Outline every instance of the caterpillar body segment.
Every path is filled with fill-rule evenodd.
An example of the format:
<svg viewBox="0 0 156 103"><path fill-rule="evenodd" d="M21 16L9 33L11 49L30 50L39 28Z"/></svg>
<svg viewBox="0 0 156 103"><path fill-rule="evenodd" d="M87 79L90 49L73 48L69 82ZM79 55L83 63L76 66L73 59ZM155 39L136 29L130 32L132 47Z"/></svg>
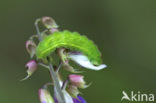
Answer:
<svg viewBox="0 0 156 103"><path fill-rule="evenodd" d="M44 38L44 40L39 43L37 47L36 54L36 56L40 59L44 58L49 55L54 51L57 49L55 48L59 48L63 47L68 49L72 51L78 51L82 53L88 57L91 62L95 65L100 65L102 61L101 58L101 54L98 49L96 45L92 42L94 41L89 40L87 37L76 32L72 32L65 30L63 31L54 32L53 34L52 34Z"/></svg>

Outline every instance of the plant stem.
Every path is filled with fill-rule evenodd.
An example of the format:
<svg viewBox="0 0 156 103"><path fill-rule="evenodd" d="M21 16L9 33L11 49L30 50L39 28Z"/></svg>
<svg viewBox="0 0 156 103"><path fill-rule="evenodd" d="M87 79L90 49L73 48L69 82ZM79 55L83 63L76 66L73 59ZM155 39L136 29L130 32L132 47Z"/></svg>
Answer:
<svg viewBox="0 0 156 103"><path fill-rule="evenodd" d="M48 63L49 63L49 67L50 75L54 85L54 91L57 93L55 93L59 103L65 103L65 99L63 94L61 88L59 81L59 79L57 78L59 78L55 72L53 66L50 61L49 58L51 57L47 57ZM35 25L38 37L39 37L39 41L43 41L41 40L43 39L40 33L40 31L38 25L38 24L41 20L42 19L38 19L35 21Z"/></svg>
<svg viewBox="0 0 156 103"><path fill-rule="evenodd" d="M49 82L45 84L44 83L43 88L48 88L49 85L53 85L53 83Z"/></svg>
<svg viewBox="0 0 156 103"><path fill-rule="evenodd" d="M58 73L62 65L62 64L61 60L56 70L56 73Z"/></svg>
<svg viewBox="0 0 156 103"><path fill-rule="evenodd" d="M67 85L69 82L68 78L66 81L64 81L62 86L61 89L64 90L66 89Z"/></svg>
<svg viewBox="0 0 156 103"><path fill-rule="evenodd" d="M42 37L40 33L40 29L39 31L38 23L42 20L41 19L37 19L35 22L35 27L37 32L38 38L39 36L39 41L42 41Z"/></svg>
<svg viewBox="0 0 156 103"><path fill-rule="evenodd" d="M53 67L49 60L48 59L49 64L51 77L53 81L54 85L56 89L56 91L55 91L57 95L56 96L59 102L60 103L65 103L64 95L63 95L59 81L59 80L56 73L55 72Z"/></svg>

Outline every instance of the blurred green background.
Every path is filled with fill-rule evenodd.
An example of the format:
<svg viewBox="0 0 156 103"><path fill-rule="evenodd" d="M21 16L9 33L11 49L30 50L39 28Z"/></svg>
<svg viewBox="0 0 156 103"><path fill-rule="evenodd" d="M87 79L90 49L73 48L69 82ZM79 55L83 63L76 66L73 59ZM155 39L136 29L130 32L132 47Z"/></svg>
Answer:
<svg viewBox="0 0 156 103"><path fill-rule="evenodd" d="M100 71L85 70L85 78L88 83L93 82L91 86L83 91L83 97L90 103L120 103L123 89L128 93L132 91L144 93L156 93L156 81L155 83L156 75L156 45L156 1L154 0L1 0L0 3L0 55L0 103L39 103L37 91L46 82L50 81L50 77L48 71L40 67L31 78L23 82L18 81L26 75L25 63L30 60L25 48L25 42L31 35L36 33L34 26L35 19L44 16L50 16L54 18L61 29L67 29L73 31L77 31L95 41L102 53L103 62L108 65L108 68ZM122 102L126 103L126 101Z"/></svg>

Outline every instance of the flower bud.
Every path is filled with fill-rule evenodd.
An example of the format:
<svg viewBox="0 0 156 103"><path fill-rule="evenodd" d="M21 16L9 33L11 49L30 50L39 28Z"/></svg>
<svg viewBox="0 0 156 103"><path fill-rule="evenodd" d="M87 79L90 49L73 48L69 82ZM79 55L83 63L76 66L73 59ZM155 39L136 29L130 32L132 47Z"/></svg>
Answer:
<svg viewBox="0 0 156 103"><path fill-rule="evenodd" d="M27 74L31 74L36 71L37 67L37 64L35 60L33 60L29 61L26 65L27 69L28 68L27 72L29 73Z"/></svg>
<svg viewBox="0 0 156 103"><path fill-rule="evenodd" d="M26 40L26 49L28 53L29 53L31 58L35 55L36 49L36 45L32 40L28 40L27 42Z"/></svg>
<svg viewBox="0 0 156 103"><path fill-rule="evenodd" d="M39 89L39 94L38 92L39 96L39 99L41 103L54 103L54 101L51 95L50 96L50 92L46 89Z"/></svg>
<svg viewBox="0 0 156 103"><path fill-rule="evenodd" d="M50 17L42 17L42 22L44 26L48 29L54 28L58 28L58 26L55 21L55 20Z"/></svg>
<svg viewBox="0 0 156 103"><path fill-rule="evenodd" d="M35 72L37 68L37 64L35 60L32 60L28 62L25 67L27 68L27 76L23 79L22 80L22 81L27 79Z"/></svg>
<svg viewBox="0 0 156 103"><path fill-rule="evenodd" d="M80 72L76 70L71 66L67 63L64 63L63 66L64 69L70 72L74 73L78 73Z"/></svg>
<svg viewBox="0 0 156 103"><path fill-rule="evenodd" d="M76 98L79 93L80 93L77 87L78 86L73 85L69 85L69 87L67 89L68 92L72 97Z"/></svg>
<svg viewBox="0 0 156 103"><path fill-rule="evenodd" d="M86 84L83 78L85 78L81 75L79 75L71 74L70 76L69 74L69 79L72 85L76 86L80 88L85 88L89 86L85 85Z"/></svg>

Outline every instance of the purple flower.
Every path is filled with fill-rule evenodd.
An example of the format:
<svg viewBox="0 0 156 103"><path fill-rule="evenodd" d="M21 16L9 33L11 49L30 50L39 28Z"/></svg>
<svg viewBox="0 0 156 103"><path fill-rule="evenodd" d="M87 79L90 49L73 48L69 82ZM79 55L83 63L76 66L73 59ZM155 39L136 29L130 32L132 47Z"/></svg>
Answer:
<svg viewBox="0 0 156 103"><path fill-rule="evenodd" d="M72 102L66 98L66 103L88 103L86 101L83 97L79 96L76 97L78 98L72 98ZM55 96L54 99L55 103L59 103L58 102Z"/></svg>
<svg viewBox="0 0 156 103"><path fill-rule="evenodd" d="M73 98L73 102L76 103L87 103L85 99L83 97L79 96L76 97L78 98Z"/></svg>

